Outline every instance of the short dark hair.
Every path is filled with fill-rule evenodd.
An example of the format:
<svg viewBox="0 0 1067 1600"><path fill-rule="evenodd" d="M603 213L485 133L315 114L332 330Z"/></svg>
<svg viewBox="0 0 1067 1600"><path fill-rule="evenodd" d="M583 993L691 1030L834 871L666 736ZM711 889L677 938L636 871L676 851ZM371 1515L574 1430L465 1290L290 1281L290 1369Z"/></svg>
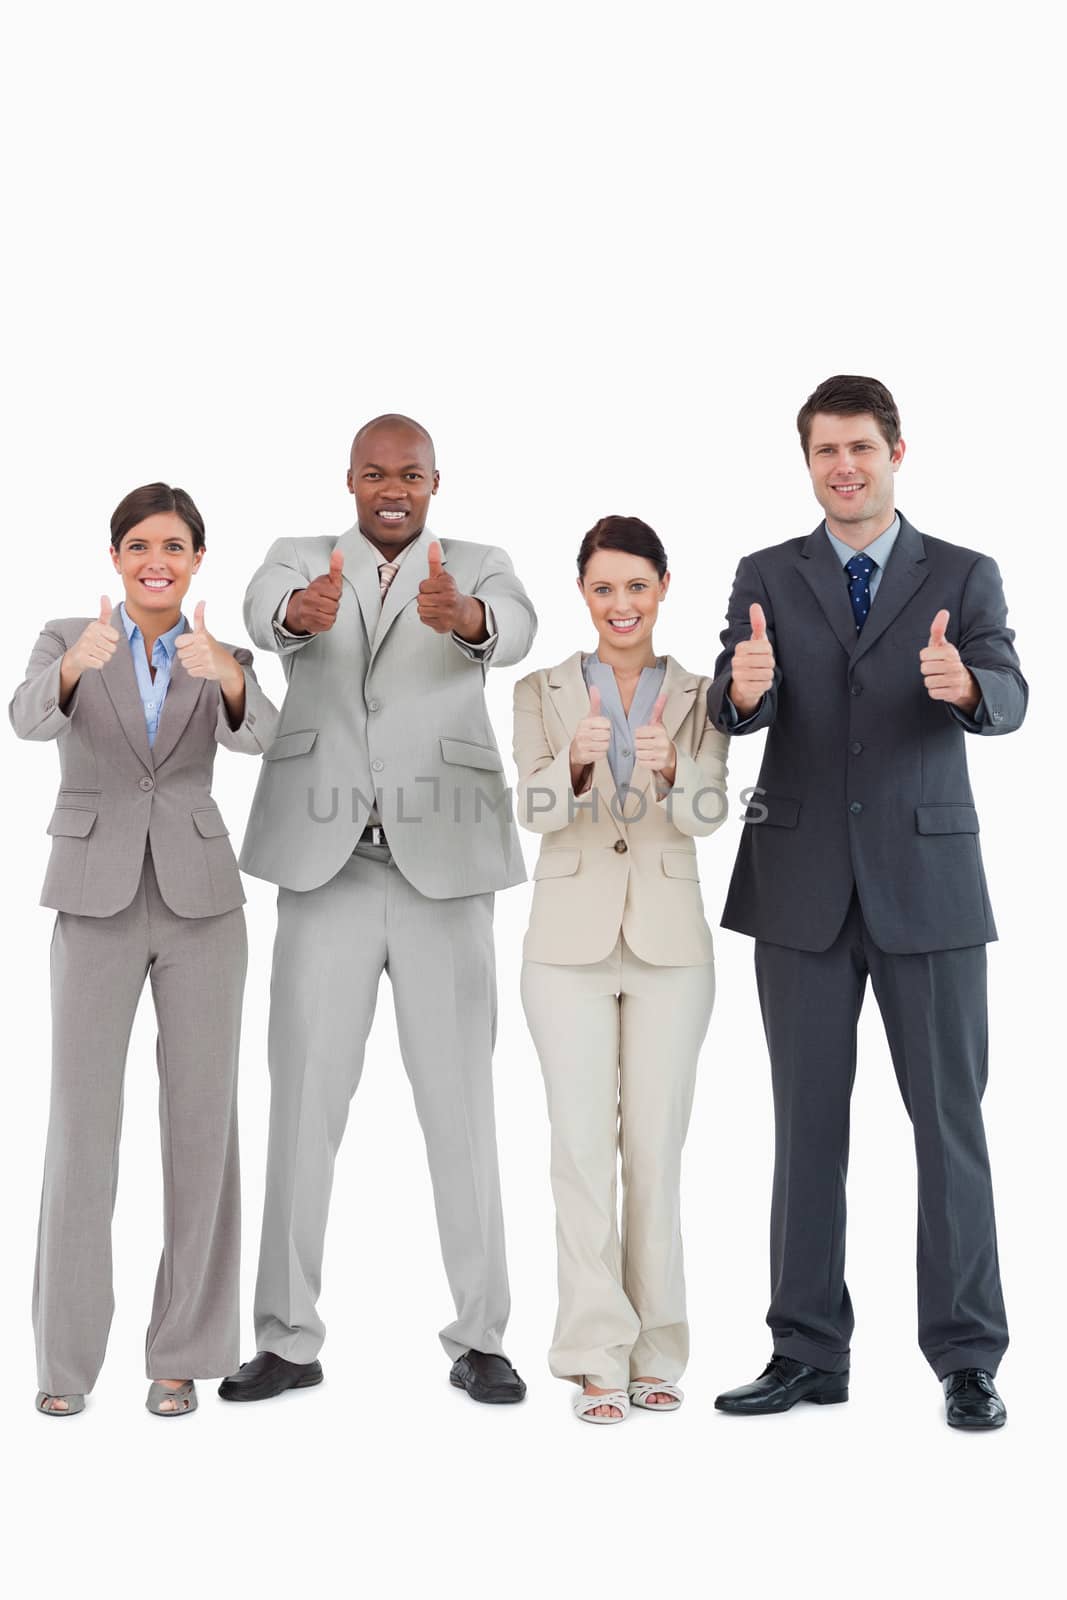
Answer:
<svg viewBox="0 0 1067 1600"><path fill-rule="evenodd" d="M657 534L647 523L635 517L613 515L601 518L583 538L577 559L579 575L584 580L586 567L593 554L600 549L620 551L646 559L655 567L661 581L667 571L668 563L665 549Z"/></svg>
<svg viewBox="0 0 1067 1600"><path fill-rule="evenodd" d="M110 525L112 547L118 551L123 537L142 521L155 514L173 512L183 520L191 533L194 552L205 548L205 530L203 518L189 494L182 489L159 482L139 487L125 496L112 515Z"/></svg>
<svg viewBox="0 0 1067 1600"><path fill-rule="evenodd" d="M872 414L891 451L895 449L901 435L900 415L892 395L886 386L874 378L849 375L837 375L822 382L805 401L797 416L797 425L805 457L808 460L811 424L817 413L847 416Z"/></svg>

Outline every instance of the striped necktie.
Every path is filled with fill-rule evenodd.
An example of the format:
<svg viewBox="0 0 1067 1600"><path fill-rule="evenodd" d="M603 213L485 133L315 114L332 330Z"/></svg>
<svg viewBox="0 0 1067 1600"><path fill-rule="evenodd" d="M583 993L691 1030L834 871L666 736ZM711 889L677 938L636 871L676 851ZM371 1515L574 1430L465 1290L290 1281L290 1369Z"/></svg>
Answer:
<svg viewBox="0 0 1067 1600"><path fill-rule="evenodd" d="M399 563L386 562L378 565L378 572L380 588L380 596L383 603L390 586L399 568Z"/></svg>

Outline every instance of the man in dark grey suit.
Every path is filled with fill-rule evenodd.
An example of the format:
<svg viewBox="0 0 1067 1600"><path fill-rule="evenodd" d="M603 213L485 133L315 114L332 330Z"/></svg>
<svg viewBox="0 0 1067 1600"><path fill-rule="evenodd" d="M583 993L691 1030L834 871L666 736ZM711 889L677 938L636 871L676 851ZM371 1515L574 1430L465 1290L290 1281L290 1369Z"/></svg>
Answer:
<svg viewBox="0 0 1067 1600"><path fill-rule="evenodd" d="M755 800L748 812L722 925L754 937L757 980L772 1069L777 1133L771 1231L773 1357L757 1381L717 1397L717 1408L740 1415L785 1411L800 1400L831 1403L847 1399L852 1309L845 1281L845 1185L858 1018L869 974L885 1026L898 1081L914 1130L918 1172L918 1313L920 1346L945 1389L947 1422L965 1428L1000 1427L1007 1417L993 1380L1008 1339L999 1276L991 1180L980 1104L987 1073L986 943L996 938L977 838L979 826L968 777L964 735L1001 735L1021 726L1028 700L993 559L918 532L894 507L894 481L905 452L896 405L885 386L870 378L834 377L817 387L797 416L805 458L825 520L811 533L745 557L737 571L709 705L712 725L734 736L769 729Z"/></svg>

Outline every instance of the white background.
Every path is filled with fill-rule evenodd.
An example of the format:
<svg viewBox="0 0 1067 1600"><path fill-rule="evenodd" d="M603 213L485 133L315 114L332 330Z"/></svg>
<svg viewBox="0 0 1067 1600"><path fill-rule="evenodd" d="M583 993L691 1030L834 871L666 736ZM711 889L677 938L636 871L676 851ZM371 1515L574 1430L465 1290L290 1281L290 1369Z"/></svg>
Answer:
<svg viewBox="0 0 1067 1600"><path fill-rule="evenodd" d="M340 533L353 519L343 477L354 427L385 408L412 412L434 431L442 474L435 531L507 546L542 618L530 658L491 675L491 713L506 750L513 679L590 642L572 572L579 536L604 512L641 514L664 536L675 578L656 641L692 670L709 671L737 558L817 523L792 419L814 383L837 370L878 374L896 393L909 446L898 502L920 529L993 553L1001 565L1033 705L1020 735L968 743L1001 942L991 948L992 1078L986 1102L1012 1344L1000 1378L1012 1419L1002 1434L964 1437L944 1428L940 1388L915 1347L914 1174L910 1134L872 1003L863 1019L850 1186L849 1280L857 1310L851 1404L744 1423L714 1413L715 1393L754 1376L764 1361L772 1106L747 939L717 934L719 989L688 1146L684 1204L693 1347L682 1412L583 1429L544 1363L554 1312L554 1251L542 1085L517 998L528 887L497 898L501 1025L495 1078L514 1305L508 1346L531 1388L522 1408L479 1408L451 1389L435 1331L450 1315L420 1137L396 1049L387 983L337 1174L323 1294L326 1384L262 1406L223 1406L203 1383L199 1415L169 1429L143 1411L142 1346L160 1233L153 1020L146 1001L131 1046L115 1246L117 1309L106 1366L85 1415L62 1426L36 1415L29 1302L48 1079L47 911L37 908L57 762L47 746L4 746L6 1084L2 1137L3 1435L17 1592L291 1593L619 1596L707 1589L725 1595L1049 1592L1062 1361L1062 980L1057 938L1056 619L1062 541L1063 327L1052 5L759 6L657 4L129 5L26 5L6 22L3 96L5 680L13 690L45 618L91 613L110 582L107 517L125 491L158 477L188 488L206 516L209 550L195 591L217 636L238 643L245 581L275 536ZM264 1027L274 904L270 886L247 881L251 949L242 1061L247 1357L267 1111ZM709 921L716 925L738 837L737 813L700 851ZM222 751L215 788L235 838L242 832L257 768ZM731 795L756 777L760 740L734 742ZM278 662L259 656L263 684L281 691Z"/></svg>

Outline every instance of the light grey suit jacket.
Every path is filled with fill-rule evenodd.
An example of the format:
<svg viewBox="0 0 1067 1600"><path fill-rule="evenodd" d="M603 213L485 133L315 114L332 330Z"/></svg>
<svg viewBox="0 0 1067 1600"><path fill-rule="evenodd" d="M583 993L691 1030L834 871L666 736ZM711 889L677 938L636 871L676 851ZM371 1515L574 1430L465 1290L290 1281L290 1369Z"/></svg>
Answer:
<svg viewBox="0 0 1067 1600"><path fill-rule="evenodd" d="M427 547L434 536L424 528L381 602L376 554L356 525L342 536L278 540L251 581L245 603L245 622L256 645L279 652L289 682L277 737L268 749L245 837L240 867L249 873L293 890L308 891L328 882L347 863L375 802L397 867L420 893L440 899L490 892L526 879L501 759L485 705L484 684L490 655L494 665L510 665L526 656L536 631L536 615L506 553L493 546L442 539L443 561L460 589L491 606L498 637L485 657L419 621L416 604L419 582L428 575ZM279 635L273 619L286 594L326 572L335 547L344 554L343 591L336 622L326 633L293 639Z"/></svg>
<svg viewBox="0 0 1067 1600"><path fill-rule="evenodd" d="M62 782L48 830L53 842L40 903L60 911L107 918L130 903L140 882L147 839L162 898L177 915L193 918L217 915L241 905L245 898L226 826L210 792L216 744L258 756L271 741L279 714L256 682L249 650L226 645L245 671L246 715L234 731L217 682L189 677L177 654L154 745L148 745L144 711L119 609L115 607L110 624L120 632L119 646L104 669L84 672L64 712L59 708L61 659L92 619L74 618L47 622L32 652L25 679L10 702L9 717L19 738L58 741Z"/></svg>

